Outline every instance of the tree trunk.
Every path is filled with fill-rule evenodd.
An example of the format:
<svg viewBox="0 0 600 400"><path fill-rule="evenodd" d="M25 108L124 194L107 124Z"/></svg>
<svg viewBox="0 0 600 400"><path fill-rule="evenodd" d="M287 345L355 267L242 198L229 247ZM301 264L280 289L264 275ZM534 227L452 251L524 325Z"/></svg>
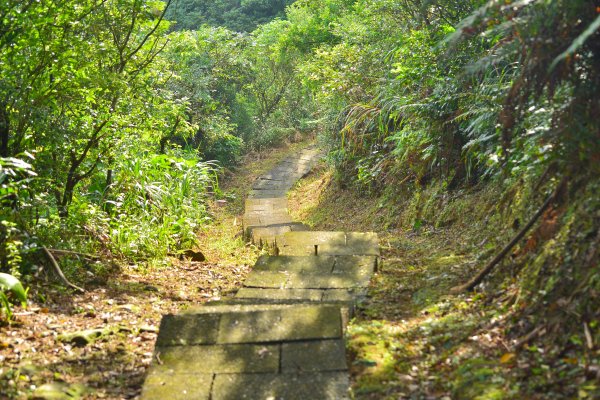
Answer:
<svg viewBox="0 0 600 400"><path fill-rule="evenodd" d="M0 107L0 157L9 157L9 145L10 123L9 116L6 107L3 103Z"/></svg>
<svg viewBox="0 0 600 400"><path fill-rule="evenodd" d="M105 192L109 192L108 191L113 182L113 169L111 168L107 170L106 177L105 188Z"/></svg>
<svg viewBox="0 0 600 400"><path fill-rule="evenodd" d="M60 218L67 218L69 214L69 209L68 211L69 206L72 201L74 193L74 189L78 182L78 180L76 176L73 172L69 172L65 186L63 192L61 201L60 201L58 213Z"/></svg>

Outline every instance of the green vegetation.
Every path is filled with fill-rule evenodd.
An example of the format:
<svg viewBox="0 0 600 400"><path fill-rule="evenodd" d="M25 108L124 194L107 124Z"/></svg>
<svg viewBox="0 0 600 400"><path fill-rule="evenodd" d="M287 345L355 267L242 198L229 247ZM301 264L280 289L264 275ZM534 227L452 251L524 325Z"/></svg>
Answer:
<svg viewBox="0 0 600 400"><path fill-rule="evenodd" d="M211 201L231 197L219 184L249 151L264 150L314 131L328 152L327 191L356 191L363 195L345 203L365 205L347 218L366 212L371 221L360 225L402 236L399 245L423 260L424 254L411 247L409 234L426 235L471 223L465 253L445 251L420 266L402 258L392 269L408 268L400 278L447 274L452 277L441 286L445 291L468 281L514 237L549 198L540 216L475 289L476 294L452 296L445 311L429 311L434 321L410 320L424 328L438 321L449 333L447 354L465 344L459 328L475 324L470 314L482 310L481 319L501 317L502 335L520 345L509 348L499 368L484 354L452 359L453 375L449 384L416 389L414 395L435 395L437 389L461 398L538 398L550 390L556 398L592 398L598 395L600 274L598 263L600 243L600 5L594 0L406 0L251 0L245 1L147 0L3 0L0 11L0 272L17 277L26 285L35 284L44 264L52 265L51 252L68 251L74 256L59 260L69 278L84 285L89 274L114 272L104 265L89 268L90 257L118 265L167 266L166 256L177 256L213 242L206 234L217 235ZM409 358L444 344L437 327L425 332L411 326L400 332L371 321L388 317L390 303L383 314L368 308L363 316L366 327L356 326L357 355L372 345L379 359L363 362L367 375L381 373L380 379L365 378L365 393L403 393L416 377L403 370ZM424 284L409 298L414 306L403 313L422 313L441 302L436 290ZM317 226L337 225L324 207L306 208L305 218ZM495 379L513 365L527 365L531 371L510 374L512 381ZM433 333L419 346L402 350L414 337ZM395 289L381 281L386 294L380 298L393 303ZM1 292L0 302L10 316L9 296ZM426 358L429 367L446 362L440 358ZM387 366L384 372L371 368L371 361ZM383 382L396 382L402 381L395 390ZM395 358L385 352L396 345Z"/></svg>
<svg viewBox="0 0 600 400"><path fill-rule="evenodd" d="M213 26L222 26L236 32L251 32L260 25L268 22L276 17L283 17L286 5L292 4L293 0L175 0L166 15L169 20L176 22L174 28L178 30L196 30L205 24Z"/></svg>
<svg viewBox="0 0 600 400"><path fill-rule="evenodd" d="M42 247L111 256L137 263L191 250L196 244L196 232L211 220L206 201L221 196L217 177L222 169L234 167L245 151L275 145L305 129L308 110L300 104L303 94L288 90L295 79L289 72L293 57L282 49L276 31L265 29L248 37L219 27L204 27L196 31L169 32L170 23L165 18L170 2L111 1L99 3L91 1L31 2L10 1L3 5L3 25L0 47L0 61L4 70L0 87L1 200L0 257L1 270L28 277L38 266Z"/></svg>

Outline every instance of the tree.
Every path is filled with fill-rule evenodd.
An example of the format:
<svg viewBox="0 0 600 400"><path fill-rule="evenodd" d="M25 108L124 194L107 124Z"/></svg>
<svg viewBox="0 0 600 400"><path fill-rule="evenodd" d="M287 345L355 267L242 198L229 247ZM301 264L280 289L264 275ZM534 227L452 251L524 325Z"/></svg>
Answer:
<svg viewBox="0 0 600 400"><path fill-rule="evenodd" d="M175 30L198 30L204 24L226 27L231 30L241 32L251 32L258 26L278 17L282 17L285 9L294 0L219 0L215 1L205 0L177 0L167 14L167 18L176 21Z"/></svg>

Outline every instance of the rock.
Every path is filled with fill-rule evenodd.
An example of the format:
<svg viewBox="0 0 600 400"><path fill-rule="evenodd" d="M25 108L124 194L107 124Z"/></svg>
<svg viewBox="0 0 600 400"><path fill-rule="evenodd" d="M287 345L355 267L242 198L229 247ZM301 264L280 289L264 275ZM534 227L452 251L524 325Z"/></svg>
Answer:
<svg viewBox="0 0 600 400"><path fill-rule="evenodd" d="M130 312L139 312L139 307L131 304L122 304L124 305L120 305L117 307L118 309Z"/></svg>
<svg viewBox="0 0 600 400"><path fill-rule="evenodd" d="M106 329L92 329L72 333L62 334L58 336L58 340L63 342L70 343L74 344L75 346L82 347L86 346L94 342L102 337L107 335L111 333L111 331Z"/></svg>
<svg viewBox="0 0 600 400"><path fill-rule="evenodd" d="M32 376L37 374L41 372L43 369L42 367L29 363L18 366L19 367L20 373L25 375Z"/></svg>
<svg viewBox="0 0 600 400"><path fill-rule="evenodd" d="M72 385L69 385L65 383L57 382L53 382L42 385L35 390L31 398L34 400L75 400L81 398L85 394L86 390L84 386L76 384Z"/></svg>
<svg viewBox="0 0 600 400"><path fill-rule="evenodd" d="M143 325L139 327L139 331L142 332L156 333L159 331L157 327L156 326L148 325Z"/></svg>
<svg viewBox="0 0 600 400"><path fill-rule="evenodd" d="M66 400L73 399L66 393L69 388L67 384L54 382L52 383L44 384L36 389L33 394L32 399L37 400Z"/></svg>
<svg viewBox="0 0 600 400"><path fill-rule="evenodd" d="M183 253L181 257L189 259L194 262L201 262L206 261L206 257L205 256L202 252L189 249Z"/></svg>

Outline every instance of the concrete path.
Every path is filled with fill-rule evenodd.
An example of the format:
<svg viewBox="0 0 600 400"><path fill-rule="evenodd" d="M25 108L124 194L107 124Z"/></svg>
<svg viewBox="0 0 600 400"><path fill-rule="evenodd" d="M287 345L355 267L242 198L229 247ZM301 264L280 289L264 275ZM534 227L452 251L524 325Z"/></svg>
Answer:
<svg viewBox="0 0 600 400"><path fill-rule="evenodd" d="M253 243L262 246L273 246L275 238L284 233L294 231L305 231L309 229L302 224L293 222L287 210L288 203L286 195L288 190L300 179L308 173L320 155L319 150L311 146L284 160L269 172L257 178L245 203L244 227L245 233Z"/></svg>
<svg viewBox="0 0 600 400"><path fill-rule="evenodd" d="M258 245L269 247L273 255L260 257L236 296L228 300L209 303L176 315L163 316L153 362L142 391L142 400L236 400L240 399L261 400L347 400L349 383L344 338L344 331L355 302L366 295L367 286L376 267L379 254L377 235L372 233L312 232L304 225L293 222L287 211L286 192L307 173L320 154L312 146L283 161L267 174L258 178L247 200L244 227L247 237Z"/></svg>

